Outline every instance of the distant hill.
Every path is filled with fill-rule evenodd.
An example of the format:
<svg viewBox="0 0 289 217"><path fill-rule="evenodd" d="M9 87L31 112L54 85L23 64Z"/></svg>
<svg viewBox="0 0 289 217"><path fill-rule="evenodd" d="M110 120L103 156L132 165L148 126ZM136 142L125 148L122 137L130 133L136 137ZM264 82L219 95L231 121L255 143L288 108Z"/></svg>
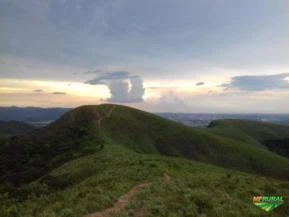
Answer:
<svg viewBox="0 0 289 217"><path fill-rule="evenodd" d="M289 159L274 152L265 143L269 141L279 139L286 141L289 137L288 127L258 122L235 120L214 121L208 129L191 128L143 111L120 105L103 104L96 106L82 106L67 112L58 120L29 136L2 140L0 146L0 209L7 217L18 216L24 217L33 216L71 216L80 217L114 206L120 197L143 182L147 185L143 189L139 189L135 196L136 200L130 199L127 206L118 210L117 216L213 216L217 217L244 216L258 217L264 215L262 211L252 205L252 197L258 195L284 195L287 202L289 193ZM289 204L286 203L281 207L270 216L279 217L288 215ZM283 144L283 150L287 145Z"/></svg>
<svg viewBox="0 0 289 217"><path fill-rule="evenodd" d="M234 139L235 140L247 143L257 147L264 148L276 153L282 156L289 158L289 126L283 126L271 123L267 123L255 121L237 120L219 120L217 121L213 121L209 126L209 131L219 135Z"/></svg>
<svg viewBox="0 0 289 217"><path fill-rule="evenodd" d="M10 121L4 122L6 121L0 121L0 137L7 136L13 136L26 135L32 133L35 129L34 127L28 124L22 122L16 121Z"/></svg>
<svg viewBox="0 0 289 217"><path fill-rule="evenodd" d="M187 126L203 128L208 126L212 121L218 120L229 119L246 120L280 124L289 126L289 114L226 114L200 113L202 114L194 113L158 113L156 114L164 118L179 122ZM56 120L60 118L63 114L72 109L73 108L51 108L29 107L17 107L0 107L0 121L9 121L14 120L16 121L27 122L36 126L39 127L45 126Z"/></svg>
<svg viewBox="0 0 289 217"><path fill-rule="evenodd" d="M253 140L257 142L262 143L267 140L270 139L277 139L288 138L289 136L289 127L272 123L255 121L241 120L216 120L218 121L213 121L209 126L210 129L216 133L221 134L225 136L237 139L239 138L234 137L238 135L244 137L244 135L248 136Z"/></svg>
<svg viewBox="0 0 289 217"><path fill-rule="evenodd" d="M207 127L212 121L228 119L231 120L242 120L257 121L266 123L273 123L282 125L289 126L289 114L252 114L254 113L249 114L235 113L237 114L208 113L158 113L160 116L168 119L183 123L185 125L193 127Z"/></svg>
<svg viewBox="0 0 289 217"><path fill-rule="evenodd" d="M49 108L29 107L24 107L26 108L20 107L0 107L0 120L3 121L9 121L13 120L25 122L49 122L53 121L57 119L66 112L70 110L69 108Z"/></svg>

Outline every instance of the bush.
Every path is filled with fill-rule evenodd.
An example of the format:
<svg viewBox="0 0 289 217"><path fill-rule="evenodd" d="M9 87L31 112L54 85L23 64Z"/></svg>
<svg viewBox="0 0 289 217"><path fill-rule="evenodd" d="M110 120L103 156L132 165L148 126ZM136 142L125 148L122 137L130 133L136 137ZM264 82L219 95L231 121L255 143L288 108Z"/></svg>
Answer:
<svg viewBox="0 0 289 217"><path fill-rule="evenodd" d="M8 192L4 194L0 194L0 216L3 217L20 217L20 214L19 207L13 199L9 198Z"/></svg>

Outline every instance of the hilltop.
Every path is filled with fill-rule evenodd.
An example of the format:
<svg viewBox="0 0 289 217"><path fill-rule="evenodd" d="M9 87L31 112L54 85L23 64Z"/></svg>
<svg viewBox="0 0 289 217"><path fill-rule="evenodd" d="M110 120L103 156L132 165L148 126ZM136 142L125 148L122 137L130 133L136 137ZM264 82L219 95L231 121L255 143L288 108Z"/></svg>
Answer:
<svg viewBox="0 0 289 217"><path fill-rule="evenodd" d="M110 209L117 205L118 198L122 195L135 193L127 198L126 205L119 209L115 216L226 216L261 216L262 212L251 204L251 196L268 194L289 196L289 159L272 152L264 142L279 139L287 139L289 134L288 127L247 121L214 121L208 129L199 129L191 128L146 112L124 106L105 104L96 106L82 106L68 112L55 122L29 136L8 139L0 144L0 168L2 176L0 180L0 213L7 217L28 216L46 217L55 216L81 216ZM288 205L287 203L270 216L282 217L287 215Z"/></svg>

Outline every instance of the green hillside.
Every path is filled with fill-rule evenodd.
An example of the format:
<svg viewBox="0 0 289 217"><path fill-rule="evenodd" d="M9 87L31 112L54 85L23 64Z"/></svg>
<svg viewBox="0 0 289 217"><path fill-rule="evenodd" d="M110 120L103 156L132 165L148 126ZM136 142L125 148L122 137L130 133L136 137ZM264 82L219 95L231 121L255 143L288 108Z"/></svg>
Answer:
<svg viewBox="0 0 289 217"><path fill-rule="evenodd" d="M104 136L119 144L139 153L160 154L170 156L183 157L246 172L285 179L289 179L289 160L272 152L259 142L262 138L271 139L287 137L288 127L252 122L253 127L250 131L250 122L244 121L229 121L219 122L208 129L194 129L172 121L164 119L158 116L132 108L116 105L104 104L97 106L85 106L79 107L65 114L57 121L36 133L31 137L22 138L6 142L11 145L0 146L1 152L5 154L0 159L2 176L0 183L8 181L18 184L33 180L46 172L72 159L101 150Z"/></svg>
<svg viewBox="0 0 289 217"><path fill-rule="evenodd" d="M280 139L289 138L289 127L275 124L262 122L242 120L218 120L212 122L209 127L211 131L220 135L228 137L249 143L262 145L268 140L275 140Z"/></svg>
<svg viewBox="0 0 289 217"><path fill-rule="evenodd" d="M254 121L238 120L218 120L211 123L208 130L218 135L224 136L230 138L253 145L257 147L269 150L285 157L289 158L289 127L275 124L271 123L267 123Z"/></svg>
<svg viewBox="0 0 289 217"><path fill-rule="evenodd" d="M31 136L7 138L0 141L0 214L7 217L18 216L56 217L82 216L109 208L120 204L114 216L254 216L263 216L262 211L252 205L252 197L258 195L281 195L288 201L289 189L289 160L272 152L264 142L281 139L288 139L289 131L287 127L246 121L223 121L215 122L207 129L199 129L191 128L146 112L124 106L105 104L97 106L82 106L68 112L55 122ZM268 216L284 216L288 215L289 206L287 202ZM125 207L117 198L127 193L129 198ZM282 147L279 151L286 150L285 142ZM109 215L94 215L97 217ZM144 183L144 187L137 187Z"/></svg>
<svg viewBox="0 0 289 217"><path fill-rule="evenodd" d="M65 217L70 216L79 217L105 209L114 205L119 197L127 192L134 186L140 183L148 183L149 185L141 189L128 203L125 207L113 216L143 216L152 217L159 216L163 217L172 216L184 217L189 216L240 217L248 216L255 217L264 216L264 212L252 204L252 197L256 195L284 195L284 200L288 202L289 188L289 182L275 180L224 169L178 158L171 158L159 155L141 154L136 153L107 139L103 151L76 159L61 166L35 181L22 187L16 194L25 198L17 202L6 195L1 195L0 211L4 216L15 217L28 217L32 216L43 217ZM287 202L267 216L282 217L288 215L289 204Z"/></svg>
<svg viewBox="0 0 289 217"><path fill-rule="evenodd" d="M98 106L88 106L80 107L68 113L50 127L54 130L59 126L70 126L86 124L93 128L100 129L99 133L112 139L119 144L141 153L152 153L173 156L184 157L230 168L271 176L285 178L289 178L289 161L286 159L267 150L266 148L260 149L260 146L254 146L245 141L240 141L234 138L227 136L221 136L209 130L197 129L193 129L178 123L161 118L155 115L138 110L123 106L103 105ZM98 118L104 118L101 122L101 127L99 127ZM289 132L288 128L281 126L282 130ZM106 116L113 108L113 112L108 117ZM269 130L265 127L265 134ZM241 135L246 133L240 132Z"/></svg>

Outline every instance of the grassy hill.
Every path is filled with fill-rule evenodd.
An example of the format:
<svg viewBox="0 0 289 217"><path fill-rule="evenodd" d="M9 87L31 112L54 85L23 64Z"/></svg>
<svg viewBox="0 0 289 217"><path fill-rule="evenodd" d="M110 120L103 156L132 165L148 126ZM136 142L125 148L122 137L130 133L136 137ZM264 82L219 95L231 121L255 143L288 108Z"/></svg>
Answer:
<svg viewBox="0 0 289 217"><path fill-rule="evenodd" d="M255 121L237 120L217 120L219 121L214 121L210 124L209 129L212 132L218 135L224 136L238 141L245 142L252 145L256 147L263 148L269 150L285 157L289 158L289 127L270 123L259 122Z"/></svg>
<svg viewBox="0 0 289 217"><path fill-rule="evenodd" d="M289 160L268 150L266 146L259 142L263 138L269 139L284 138L289 131L285 126L270 125L256 122L238 121L228 121L213 123L210 129L194 129L172 121L164 119L158 116L132 108L116 105L105 104L97 106L82 106L68 112L55 122L36 133L31 137L10 141L12 145L0 146L2 153L6 153L0 160L2 167L0 171L3 175L0 183L7 181L19 184L31 181L46 172L70 160L103 149L103 138L107 137L114 141L118 144L139 153L160 154L169 156L182 157L237 170L267 176L285 179L289 179ZM250 122L255 128L250 130Z"/></svg>
<svg viewBox="0 0 289 217"><path fill-rule="evenodd" d="M212 122L209 127L211 131L220 135L232 138L236 140L258 145L264 146L264 143L269 140L275 140L280 139L289 138L289 127L287 126L279 125L271 123L261 122L256 121L238 120L218 120Z"/></svg>
<svg viewBox="0 0 289 217"><path fill-rule="evenodd" d="M255 146L251 143L233 138L237 134L232 134L232 136L223 136L209 130L197 129L193 129L178 123L161 118L155 115L138 110L123 106L103 105L98 106L88 106L80 107L68 113L49 127L49 131L59 130L57 127L61 126L61 130L71 126L77 126L85 124L90 128L98 129L99 135L104 135L114 140L120 145L122 145L140 153L151 153L172 156L184 157L226 167L259 174L277 177L289 178L289 167L288 160L269 151L257 142L260 146ZM283 126L277 127L281 128L267 135L274 135L283 131L289 134L289 129ZM269 130L260 123L260 135L263 131L266 136ZM104 118L101 122L101 128L98 122L99 118ZM108 117L105 115L113 109L113 111ZM240 131L239 138L246 133ZM229 128L228 133L230 133L230 126Z"/></svg>
<svg viewBox="0 0 289 217"><path fill-rule="evenodd" d="M274 139L287 139L288 127L263 124L258 122L228 121L213 123L209 129L194 129L143 111L123 106L106 104L97 106L82 106L68 112L57 121L37 132L33 136L8 139L0 144L0 171L2 175L0 179L0 213L8 217L21 216L50 216L83 216L113 206L119 197L127 192L134 186L140 183L150 183L146 187L141 189L116 216L263 216L262 211L252 205L252 196L261 195L279 195L289 199L289 160L270 151L264 142ZM289 207L288 202L268 216L282 217L288 214Z"/></svg>

